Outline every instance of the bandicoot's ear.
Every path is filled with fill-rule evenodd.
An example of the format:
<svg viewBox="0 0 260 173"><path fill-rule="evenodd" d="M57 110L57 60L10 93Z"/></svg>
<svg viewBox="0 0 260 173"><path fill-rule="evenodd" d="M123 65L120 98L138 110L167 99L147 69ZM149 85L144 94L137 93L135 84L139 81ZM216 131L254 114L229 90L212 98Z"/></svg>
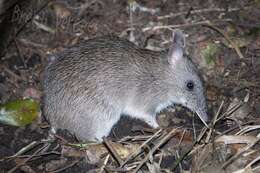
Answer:
<svg viewBox="0 0 260 173"><path fill-rule="evenodd" d="M176 29L173 33L172 40L172 44L169 51L168 56L168 62L172 65L176 65L177 61L183 58L183 53L185 45L185 38L182 32L183 31L177 30Z"/></svg>

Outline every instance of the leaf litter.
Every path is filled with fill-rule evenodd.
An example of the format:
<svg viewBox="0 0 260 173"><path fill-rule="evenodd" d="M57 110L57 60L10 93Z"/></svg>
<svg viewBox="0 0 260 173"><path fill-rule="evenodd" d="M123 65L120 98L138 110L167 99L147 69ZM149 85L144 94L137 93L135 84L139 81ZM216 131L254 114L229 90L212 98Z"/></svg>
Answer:
<svg viewBox="0 0 260 173"><path fill-rule="evenodd" d="M19 13L15 12L20 18L16 26L16 34L10 38L6 45L5 53L1 58L0 79L1 87L0 100L3 105L12 100L20 99L25 96L40 99L42 71L47 62L48 55L62 50L67 46L75 44L80 40L106 34L113 33L132 40L136 43L150 49L160 50L169 44L168 39L172 29L181 28L187 35L187 43L196 43L188 46L188 53L195 57L194 61L200 65L207 88L207 95L210 113L213 117L210 126L206 128L195 119L191 121L191 113L179 107L169 108L159 115L162 129L151 129L142 123L122 120L112 131L110 137L104 139L104 143L100 144L91 143L81 144L70 133L62 132L51 139L48 135L48 126L45 120L40 117L35 129L35 123L18 128L0 124L0 136L2 140L0 144L0 165L1 171L8 172L141 172L201 172L205 173L216 172L250 173L260 171L259 156L260 121L258 108L260 97L260 68L259 38L259 15L255 9L259 5L258 1L246 2L242 1L226 2L217 2L201 4L195 1L190 3L165 1L130 1L126 3L122 1L71 1L61 0L42 4L40 0L30 6L23 1L19 6ZM35 55L39 56L40 60L30 64ZM33 9L37 12L32 14L29 9ZM14 26L8 26L12 32ZM24 21L27 13L29 17Z"/></svg>

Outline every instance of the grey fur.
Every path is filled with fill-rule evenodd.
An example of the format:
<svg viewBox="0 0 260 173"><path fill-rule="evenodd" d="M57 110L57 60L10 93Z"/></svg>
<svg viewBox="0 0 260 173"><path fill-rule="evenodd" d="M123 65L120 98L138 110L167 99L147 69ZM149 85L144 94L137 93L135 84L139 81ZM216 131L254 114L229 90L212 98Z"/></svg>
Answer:
<svg viewBox="0 0 260 173"><path fill-rule="evenodd" d="M180 104L202 115L203 120L207 121L206 105L202 83L197 73L197 70L193 63L186 57L175 57L183 54L183 45L179 44L184 42L184 36L180 31L176 31L171 48L169 52L157 52L141 49L129 41L113 36L105 36L81 42L77 45L68 49L57 55L57 58L48 65L45 70L44 85L44 113L54 129L67 129L72 132L81 140L97 140L101 141L103 136L107 136L113 126L120 118L122 114L141 119L153 127L158 127L156 120L156 114L167 106L173 103ZM188 91L186 88L186 81L193 80L195 84L194 91Z"/></svg>

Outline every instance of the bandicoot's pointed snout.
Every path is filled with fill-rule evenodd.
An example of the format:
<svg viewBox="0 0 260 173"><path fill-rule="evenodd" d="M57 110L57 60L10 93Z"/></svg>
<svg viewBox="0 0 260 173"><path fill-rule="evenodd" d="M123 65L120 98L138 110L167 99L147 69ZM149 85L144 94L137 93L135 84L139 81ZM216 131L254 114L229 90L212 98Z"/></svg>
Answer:
<svg viewBox="0 0 260 173"><path fill-rule="evenodd" d="M208 129L209 125L208 127L209 120L209 117L206 111L204 110L197 110L195 111L198 116L203 123Z"/></svg>

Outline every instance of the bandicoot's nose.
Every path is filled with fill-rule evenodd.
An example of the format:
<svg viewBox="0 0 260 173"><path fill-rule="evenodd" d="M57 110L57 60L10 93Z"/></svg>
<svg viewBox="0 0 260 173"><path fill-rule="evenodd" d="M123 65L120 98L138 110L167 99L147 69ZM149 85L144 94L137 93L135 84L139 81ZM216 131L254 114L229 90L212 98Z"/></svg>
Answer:
<svg viewBox="0 0 260 173"><path fill-rule="evenodd" d="M207 110L202 110L200 109L195 111L198 116L205 126L208 127L209 119L209 117L206 111Z"/></svg>

